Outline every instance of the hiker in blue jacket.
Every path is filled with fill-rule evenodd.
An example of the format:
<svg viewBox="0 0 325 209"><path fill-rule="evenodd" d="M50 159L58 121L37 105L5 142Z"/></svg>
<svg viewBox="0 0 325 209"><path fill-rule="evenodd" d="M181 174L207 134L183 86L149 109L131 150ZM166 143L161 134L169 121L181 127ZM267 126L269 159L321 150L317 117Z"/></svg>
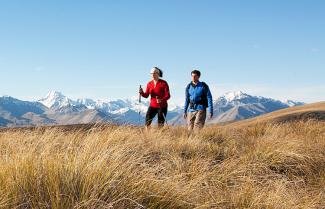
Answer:
<svg viewBox="0 0 325 209"><path fill-rule="evenodd" d="M185 96L184 115L184 119L187 119L188 130L193 131L191 130L197 131L204 127L207 113L206 109L208 108L209 116L210 120L213 116L213 99L209 87L206 83L199 81L201 74L199 70L195 70L191 72L192 80L186 87Z"/></svg>

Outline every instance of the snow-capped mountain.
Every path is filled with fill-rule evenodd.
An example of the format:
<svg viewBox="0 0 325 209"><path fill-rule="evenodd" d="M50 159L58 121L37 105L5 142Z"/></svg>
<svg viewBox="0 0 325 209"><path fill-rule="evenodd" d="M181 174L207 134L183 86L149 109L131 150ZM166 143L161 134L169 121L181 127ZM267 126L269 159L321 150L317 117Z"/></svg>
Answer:
<svg viewBox="0 0 325 209"><path fill-rule="evenodd" d="M282 101L260 96L253 96L248 94L241 91L235 91L233 92L229 92L220 97L216 100L217 105L226 103L235 105L238 104L244 104L259 103L263 103L272 101L273 102L285 104L291 107L294 106L298 106L306 104L304 102L289 100Z"/></svg>
<svg viewBox="0 0 325 209"><path fill-rule="evenodd" d="M139 113L143 115L145 114L147 110L149 105L149 101L148 100L139 102L137 98L133 98L129 99L121 99L109 101L103 101L99 100L95 101L91 99L77 99L76 102L72 102L75 104L82 105L84 105L90 109L100 109L106 112L108 112L114 114L122 114L126 112L132 110L130 111L141 112ZM169 107L169 111L177 111L181 109L181 107L177 105L173 104L172 103Z"/></svg>
<svg viewBox="0 0 325 209"><path fill-rule="evenodd" d="M143 115L145 114L148 108L149 104L149 100L142 101L139 104L138 98L110 100L112 101L95 100L87 98L83 98L75 100L73 100L67 97L60 92L56 91L50 91L46 96L46 97L39 100L38 101L47 107L51 109L57 109L67 107L79 107L84 106L89 109L95 109L103 111L108 113L115 114L123 114L129 111L134 111ZM178 111L182 108L174 104L169 105L169 111Z"/></svg>
<svg viewBox="0 0 325 209"><path fill-rule="evenodd" d="M305 103L295 103L291 102L290 105L284 102L270 98L259 96L253 96L248 94L241 91L235 92L230 92L218 98L214 103L214 118L208 122L213 123L228 122L232 121L245 119L258 116L264 114L275 111L281 109L304 104Z"/></svg>
<svg viewBox="0 0 325 209"><path fill-rule="evenodd" d="M82 111L86 109L99 111L103 113L111 115L111 118L124 124L143 124L144 122L145 115L149 105L149 100L142 100L141 103L135 97L128 99L106 100L108 101L99 100L95 100L87 98L82 98L74 100L67 97L60 92L55 91L51 91L43 98L37 101L44 105L48 108L53 112L68 113L76 113ZM169 113L166 119L170 119L181 112L181 107L174 104L170 104Z"/></svg>
<svg viewBox="0 0 325 209"><path fill-rule="evenodd" d="M55 91L50 91L46 96L46 97L39 100L37 101L41 103L46 107L56 109L68 106L74 105L73 101L68 98L69 97L64 96L61 92Z"/></svg>
<svg viewBox="0 0 325 209"><path fill-rule="evenodd" d="M284 104L286 104L278 100L273 99L260 96L253 96L248 94L241 91L236 91L234 92L229 92L225 94L220 97L215 101L216 105L220 106L231 105L235 106L236 105L240 105L256 103L263 103L272 101L272 102Z"/></svg>
<svg viewBox="0 0 325 209"><path fill-rule="evenodd" d="M35 102L23 101L8 96L0 97L0 126L29 126L49 124L73 124L82 123L109 122L119 124L125 124L140 125L144 124L144 120L147 109L149 105L149 100L143 100L140 104L138 98L122 99L106 101L85 98L74 100L69 98L60 92L55 91L51 91L43 98ZM216 123L234 121L253 117L277 110L293 106L302 105L305 103L288 100L283 102L269 98L250 95L241 91L227 93L218 98L214 102L214 118L207 123ZM169 124L186 124L182 116L183 110L179 105L169 104L169 109L167 119Z"/></svg>
<svg viewBox="0 0 325 209"><path fill-rule="evenodd" d="M287 102L282 102L278 100L273 99L260 96L253 96L241 91L236 91L234 92L229 92L223 95L218 98L213 102L214 110L214 117L207 123L219 123L228 122L250 118L254 117L271 112L281 109L305 104L302 102L294 102L290 100ZM173 119L173 124L184 124L185 122L181 117Z"/></svg>

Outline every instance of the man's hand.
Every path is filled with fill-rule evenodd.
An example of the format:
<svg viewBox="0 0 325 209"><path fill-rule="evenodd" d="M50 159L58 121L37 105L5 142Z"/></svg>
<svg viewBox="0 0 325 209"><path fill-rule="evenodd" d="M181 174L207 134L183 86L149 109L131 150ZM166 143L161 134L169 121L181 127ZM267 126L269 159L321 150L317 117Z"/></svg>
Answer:
<svg viewBox="0 0 325 209"><path fill-rule="evenodd" d="M183 116L184 119L187 119L187 113L184 113Z"/></svg>
<svg viewBox="0 0 325 209"><path fill-rule="evenodd" d="M213 113L211 113L213 112L209 113L209 119L212 119L213 117Z"/></svg>

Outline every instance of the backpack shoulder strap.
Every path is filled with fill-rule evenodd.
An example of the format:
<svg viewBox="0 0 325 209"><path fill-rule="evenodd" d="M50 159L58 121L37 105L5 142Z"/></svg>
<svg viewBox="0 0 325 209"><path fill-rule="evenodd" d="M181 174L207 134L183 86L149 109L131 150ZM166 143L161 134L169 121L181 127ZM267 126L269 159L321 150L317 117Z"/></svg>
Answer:
<svg viewBox="0 0 325 209"><path fill-rule="evenodd" d="M208 88L208 85L204 82L202 82L203 87L206 89Z"/></svg>
<svg viewBox="0 0 325 209"><path fill-rule="evenodd" d="M186 88L186 90L190 90L189 89L191 85L191 83L189 83Z"/></svg>
<svg viewBox="0 0 325 209"><path fill-rule="evenodd" d="M202 82L203 89L203 93L202 98L203 96L202 100L203 98L204 104L207 108L208 106L208 98L207 100L208 91L209 87L208 86L205 82Z"/></svg>
<svg viewBox="0 0 325 209"><path fill-rule="evenodd" d="M190 97L189 92L189 88L190 90L191 83L189 83L186 88L186 99L189 99L189 95Z"/></svg>
<svg viewBox="0 0 325 209"><path fill-rule="evenodd" d="M208 86L205 82L202 82L203 90L204 94L207 94Z"/></svg>

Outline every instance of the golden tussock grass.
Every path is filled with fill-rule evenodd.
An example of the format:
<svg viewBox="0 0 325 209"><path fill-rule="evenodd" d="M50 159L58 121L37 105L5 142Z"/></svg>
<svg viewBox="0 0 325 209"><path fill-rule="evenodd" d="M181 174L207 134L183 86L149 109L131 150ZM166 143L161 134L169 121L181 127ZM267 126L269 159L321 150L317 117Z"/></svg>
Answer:
<svg viewBox="0 0 325 209"><path fill-rule="evenodd" d="M10 129L0 132L0 208L325 208L325 122L308 121L282 124L256 124L250 127L212 126L206 128L199 134L190 136L184 128L172 127L147 133L136 127L94 127L88 130L76 129L70 131L57 128L50 128L30 130Z"/></svg>

